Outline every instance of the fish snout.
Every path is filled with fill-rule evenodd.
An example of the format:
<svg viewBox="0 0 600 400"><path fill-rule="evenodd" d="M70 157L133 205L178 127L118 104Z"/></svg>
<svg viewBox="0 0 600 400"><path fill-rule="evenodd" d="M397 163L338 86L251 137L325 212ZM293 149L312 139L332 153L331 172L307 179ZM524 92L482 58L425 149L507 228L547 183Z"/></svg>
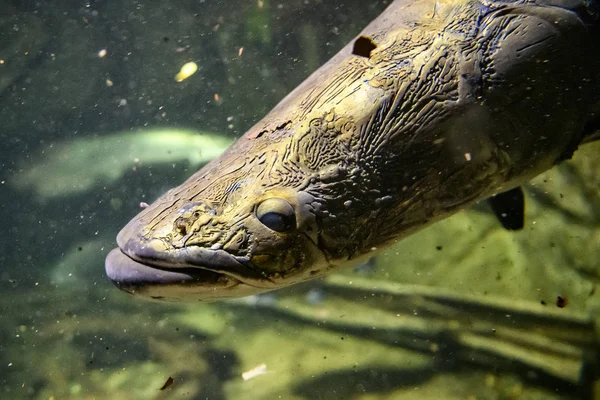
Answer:
<svg viewBox="0 0 600 400"><path fill-rule="evenodd" d="M126 255L119 247L109 253L105 262L105 268L107 275L116 287L130 294L158 300L176 301L203 300L209 301L239 296L240 293L252 294L261 290L249 286L229 276L201 269L190 268L172 269L163 269L137 261Z"/></svg>

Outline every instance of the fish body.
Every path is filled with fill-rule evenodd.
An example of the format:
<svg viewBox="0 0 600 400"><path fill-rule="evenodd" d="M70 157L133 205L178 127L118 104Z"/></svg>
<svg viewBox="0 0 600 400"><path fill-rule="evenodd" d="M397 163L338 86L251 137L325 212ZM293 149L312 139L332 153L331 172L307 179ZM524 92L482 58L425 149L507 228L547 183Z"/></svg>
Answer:
<svg viewBox="0 0 600 400"><path fill-rule="evenodd" d="M580 144L594 137L600 122L600 34L597 2L549 0L545 1L397 0L341 51L306 80L218 158L154 202L131 221L117 236L118 247L107 256L106 272L117 286L131 293L165 300L214 300L259 293L315 278L364 257L476 202L517 187L570 156Z"/></svg>

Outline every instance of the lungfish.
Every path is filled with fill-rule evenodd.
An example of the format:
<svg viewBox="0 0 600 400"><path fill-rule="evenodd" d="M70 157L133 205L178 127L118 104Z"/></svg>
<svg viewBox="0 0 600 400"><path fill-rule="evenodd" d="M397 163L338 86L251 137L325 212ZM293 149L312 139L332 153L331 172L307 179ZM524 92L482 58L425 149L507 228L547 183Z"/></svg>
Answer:
<svg viewBox="0 0 600 400"><path fill-rule="evenodd" d="M519 187L538 174L571 157L579 145L597 138L600 124L600 3L596 0L487 1L483 0L397 0L326 64L319 68L220 156L146 208L121 230L117 238L118 248L111 251L106 260L106 274L119 288L137 295L166 300L215 300L250 295L313 279L372 255L372 248L380 249L488 197L508 229L519 229L523 197Z"/></svg>

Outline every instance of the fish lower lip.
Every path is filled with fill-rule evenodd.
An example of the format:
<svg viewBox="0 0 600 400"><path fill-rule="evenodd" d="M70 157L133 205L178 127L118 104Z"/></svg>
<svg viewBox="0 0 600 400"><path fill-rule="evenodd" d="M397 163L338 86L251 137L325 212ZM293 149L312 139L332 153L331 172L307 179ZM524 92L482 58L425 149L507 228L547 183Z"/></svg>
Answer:
<svg viewBox="0 0 600 400"><path fill-rule="evenodd" d="M187 267L172 269L168 269L137 261L125 254L119 247L111 251L106 258L105 267L107 275L118 288L129 293L154 299L174 301L189 300L202 300L209 301L249 295L259 293L265 290L245 283L235 278L222 273L193 267Z"/></svg>
<svg viewBox="0 0 600 400"><path fill-rule="evenodd" d="M227 276L221 273L198 268L184 268L170 269L152 265L137 261L125 254L118 248L111 251L106 258L105 264L105 268L107 275L115 285L124 290L130 292L137 288L152 286L167 286L172 285L183 286L187 285L202 286L207 286L214 285L224 287L231 287L241 283L237 279Z"/></svg>
<svg viewBox="0 0 600 400"><path fill-rule="evenodd" d="M176 249L169 249L162 241L155 239L146 241L135 238L127 241L119 247L123 254L136 262L151 268L173 273L184 272L191 275L212 273L220 276L225 275L248 285L262 287L261 283L270 284L269 280L259 273L250 262L238 258L221 249L216 250L193 246Z"/></svg>

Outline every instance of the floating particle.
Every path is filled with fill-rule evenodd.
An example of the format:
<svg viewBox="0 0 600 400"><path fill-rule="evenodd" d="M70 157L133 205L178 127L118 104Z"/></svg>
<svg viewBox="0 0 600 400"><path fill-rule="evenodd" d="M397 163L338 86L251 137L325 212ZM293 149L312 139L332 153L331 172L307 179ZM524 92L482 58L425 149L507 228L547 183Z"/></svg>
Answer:
<svg viewBox="0 0 600 400"><path fill-rule="evenodd" d="M567 306L568 302L567 298L562 296L557 296L556 302L556 306L560 308L563 308Z"/></svg>
<svg viewBox="0 0 600 400"><path fill-rule="evenodd" d="M98 53L98 57L100 58L104 58L107 54L107 50L105 49L101 49Z"/></svg>
<svg viewBox="0 0 600 400"><path fill-rule="evenodd" d="M180 71L176 76L175 74L175 79L177 82L181 82L197 72L198 68L197 64L194 62L188 62L181 67Z"/></svg>
<svg viewBox="0 0 600 400"><path fill-rule="evenodd" d="M238 51L238 56L239 56L241 57L243 53L244 49L244 47L240 47Z"/></svg>
<svg viewBox="0 0 600 400"><path fill-rule="evenodd" d="M471 161L472 157L471 159L471 154L469 153L464 153L464 157L466 161Z"/></svg>
<svg viewBox="0 0 600 400"><path fill-rule="evenodd" d="M247 371L242 373L242 379L246 381L252 379L256 377L264 374L268 372L266 364L263 363Z"/></svg>
<svg viewBox="0 0 600 400"><path fill-rule="evenodd" d="M378 45L369 37L365 36L361 36L355 40L352 52L352 54L357 55L363 57L370 58L372 50L374 50Z"/></svg>
<svg viewBox="0 0 600 400"><path fill-rule="evenodd" d="M169 376L168 378L160 389L161 391L166 389L171 386L174 382L174 380L173 378Z"/></svg>

